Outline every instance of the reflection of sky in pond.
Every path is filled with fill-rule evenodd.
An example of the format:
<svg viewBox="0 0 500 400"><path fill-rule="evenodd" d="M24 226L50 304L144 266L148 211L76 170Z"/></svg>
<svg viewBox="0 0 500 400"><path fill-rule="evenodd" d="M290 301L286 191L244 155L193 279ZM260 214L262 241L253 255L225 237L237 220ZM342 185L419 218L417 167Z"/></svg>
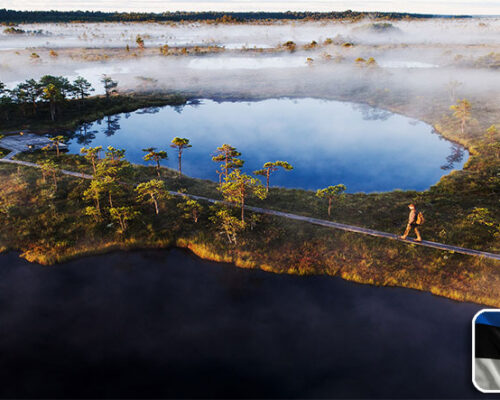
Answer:
<svg viewBox="0 0 500 400"><path fill-rule="evenodd" d="M168 150L169 159L165 164L173 168L177 167L176 153L169 146L171 139L176 136L189 138L193 147L185 151L183 158L183 172L190 176L217 180L216 165L210 158L217 146L227 142L242 152L245 162L244 171L251 172L260 168L267 161L286 160L294 166L294 171L280 171L271 176L271 185L312 189L344 183L350 192L390 191L397 188L423 190L435 183L452 168L460 169L467 157L460 158L461 150L434 133L429 125L403 116L357 104L307 98L309 99L273 99L256 102L227 102L219 103L209 100L180 108L168 107L148 109L107 118L87 126L87 144L126 148L127 159L135 163L144 163L142 149L151 146ZM77 136L69 145L70 152L78 152L84 141Z"/></svg>

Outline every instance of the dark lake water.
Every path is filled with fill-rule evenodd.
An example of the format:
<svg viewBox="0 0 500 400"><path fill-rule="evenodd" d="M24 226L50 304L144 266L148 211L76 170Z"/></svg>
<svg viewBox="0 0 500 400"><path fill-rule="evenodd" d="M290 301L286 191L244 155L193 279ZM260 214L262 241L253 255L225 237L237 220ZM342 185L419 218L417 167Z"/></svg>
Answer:
<svg viewBox="0 0 500 400"><path fill-rule="evenodd" d="M180 249L110 254L80 259L53 267L43 267L25 262L12 253L0 255L0 397L230 397L352 397L427 397L468 398L481 396L471 385L471 319L481 306L456 302L407 289L370 287L323 276L303 277L271 274L262 271L238 269L230 265L206 262Z"/></svg>
<svg viewBox="0 0 500 400"><path fill-rule="evenodd" d="M302 99L272 99L255 102L218 102L207 100L182 107L165 107L140 110L133 113L115 115L81 127L69 146L69 151L78 153L83 145L126 148L127 160L136 163L144 163L142 148L153 147L168 150L170 160L164 164L177 169L176 152L168 146L174 136L190 138L193 147L183 154L183 173L194 177L217 180L216 165L210 158L217 147L227 142L242 151L245 162L244 170L251 173L269 161L286 160L296 168L291 172L279 171L272 176L271 185L278 186L316 189L341 183L345 184L349 192L389 191L395 189L406 189L424 190L434 184L451 169L461 169L467 157L462 148L443 139L428 124L396 114L358 104L306 98Z"/></svg>

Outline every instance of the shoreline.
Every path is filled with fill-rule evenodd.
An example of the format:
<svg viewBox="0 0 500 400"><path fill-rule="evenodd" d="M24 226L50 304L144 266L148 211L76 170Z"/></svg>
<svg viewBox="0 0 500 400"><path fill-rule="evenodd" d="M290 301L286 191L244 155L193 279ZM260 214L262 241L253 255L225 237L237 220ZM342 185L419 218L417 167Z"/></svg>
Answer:
<svg viewBox="0 0 500 400"><path fill-rule="evenodd" d="M206 100L218 102L256 102L274 99L305 99L326 100L347 103L365 105L375 109L391 112L393 114L417 120L424 123L433 129L432 133L436 133L444 139L453 144L460 146L462 150L466 150L468 156L464 163L463 169L451 169L436 182L424 190L410 189L394 189L386 191L377 191L367 192L361 191L349 193L356 194L392 193L399 190L408 191L426 192L433 186L438 184L440 180L451 174L454 171L463 172L472 155L478 155L474 148L465 140L447 134L440 124L430 119L425 119L421 116L417 114L410 114L396 107L386 107L367 101L354 100L340 96L315 96L291 95L255 97L242 95L238 97L234 96L225 96L221 95L207 96L203 95L197 97L191 93L187 92L185 93L174 94L174 96L180 96L184 101L183 105L189 105L196 102ZM93 123L100 119L84 118L81 122L71 121L62 125L68 129L75 129L80 125L84 123ZM50 133L54 129L39 129L35 128L25 129L26 132L32 133L38 135L45 135ZM104 116L112 116L130 112L134 112L151 106L145 106L131 110L126 110L113 113L102 112ZM172 94L166 94L165 103L157 107L173 107L179 104L170 104L173 99L167 98ZM150 99L158 99L157 94L145 94L139 93L139 98ZM117 98L132 98L138 94L125 92L118 95ZM302 190L308 192L315 192L311 189L305 189L298 187L284 187L285 189L296 190ZM6 132L0 130L0 134L9 135L15 135L19 131L13 130ZM88 100L98 99L102 99L104 95L96 95L88 97ZM187 178L196 179L204 179L186 175ZM145 164L136 164L132 163L133 165L146 166ZM209 180L216 183L216 180ZM72 155L79 155L75 153Z"/></svg>
<svg viewBox="0 0 500 400"><path fill-rule="evenodd" d="M372 247L376 241L360 238L347 239L350 235L331 234L340 238L340 242L336 242L338 254L321 254L319 264L301 265L299 260L284 266L283 257L278 256L259 254L262 249L242 249L218 248L206 238L202 239L194 231L195 237L191 235L164 238L160 240L114 239L104 238L98 242L78 245L67 248L62 254L52 255L36 249L22 251L20 256L28 261L46 265L51 265L82 257L106 253L117 250L126 251L145 249L164 249L175 247L187 249L202 259L220 262L228 262L240 268L257 268L269 272L302 275L320 275L337 276L343 279L363 284L409 288L460 301L465 301L492 306L500 306L500 300L493 293L483 298L477 293L469 293L468 289L441 288L427 278L418 274L412 278L384 277L384 271L372 270L373 265L366 272L366 250L357 250L354 242L361 244L361 248ZM431 126L444 138L460 145L468 150L469 157L462 170L451 172L443 177L426 191L395 191L371 194L350 194L362 202L379 195L387 197L407 197L411 195L430 195L433 188L443 185L445 181L469 175L468 166L473 158L481 155L474 147L470 140L458 138L445 129L441 124L430 116L424 118L417 113L410 114L402 107L392 107L388 105L376 104L369 100L363 102L352 98L348 99L344 96L328 96L330 100L365 104L419 120ZM346 240L355 256L350 255L350 261L342 260L342 247L346 247ZM398 245L383 244L378 251L412 252L407 249L397 251ZM402 254L391 261L391 267L404 268ZM423 252L429 260L440 259L440 253ZM308 191L288 189L279 192L309 195ZM492 263L468 259L479 265L496 265ZM311 245L322 238L313 233L311 240ZM291 248L292 253L301 254L301 248ZM280 96L284 97L306 97L321 98L315 96ZM462 257L461 264L464 256L449 256L458 261L458 257ZM198 99L213 98L206 96L197 96ZM193 100L192 96L186 96L186 101ZM424 264L416 269L428 268ZM274 249L268 248L266 252L271 253ZM225 96L225 100L230 101L229 96ZM342 265L351 263L348 268ZM306 209L301 213L309 214ZM307 239L302 245L308 245ZM254 100L264 100L262 97ZM197 179L186 178L193 181ZM3 250L8 250L6 245Z"/></svg>
<svg viewBox="0 0 500 400"><path fill-rule="evenodd" d="M22 121L24 122L7 120L8 124L0 125L0 134L11 134L16 131L13 126L22 126L17 131L25 130L37 134L47 134L55 131L76 129L80 125L87 123L94 122L107 116L123 113L136 111L143 108L165 106L179 106L184 105L190 100L178 93L147 94L137 93L121 93L112 96L108 99L103 95L96 95L86 98L83 105L86 106L90 105L90 109L80 111L79 106L75 107L81 101L77 99L73 99L68 102L74 109L69 110L72 114L68 116L64 115L62 119L51 121L46 118L45 119L27 118L29 116L23 116ZM47 107L47 103L40 103L39 107ZM101 107L107 107L104 111ZM64 111L68 111L67 107Z"/></svg>
<svg viewBox="0 0 500 400"><path fill-rule="evenodd" d="M413 286L401 286L396 284L392 285L384 285L376 284L370 281L364 280L359 277L315 273L311 274L302 274L298 272L280 272L275 270L272 266L264 265L256 266L240 258L235 259L228 255L221 255L211 251L205 246L180 239L173 243L167 243L163 246L158 244L148 245L144 243L137 246L133 245L124 245L123 243L107 244L101 248L97 248L87 251L69 256L50 264L44 264L35 259L29 259L23 256L19 251L0 248L0 256L4 255L11 252L32 265L43 267L53 267L67 263L74 260L101 256L114 253L118 253L141 252L150 250L167 251L174 249L184 251L189 255L198 258L203 261L208 261L223 264L241 269L254 269L273 274L280 275L309 276L318 276L339 279L361 285L368 285L383 288L408 289L420 293L425 293L454 302L489 306L489 304L476 301L473 299L449 296L441 293L438 291L427 290L417 285Z"/></svg>

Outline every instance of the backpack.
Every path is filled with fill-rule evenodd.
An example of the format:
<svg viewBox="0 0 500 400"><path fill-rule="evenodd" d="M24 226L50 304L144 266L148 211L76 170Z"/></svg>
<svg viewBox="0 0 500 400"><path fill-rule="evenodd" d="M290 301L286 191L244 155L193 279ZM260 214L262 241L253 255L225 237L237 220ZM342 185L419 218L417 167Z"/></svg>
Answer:
<svg viewBox="0 0 500 400"><path fill-rule="evenodd" d="M423 212L418 212L416 222L417 225L422 225L425 221L425 219L422 213Z"/></svg>

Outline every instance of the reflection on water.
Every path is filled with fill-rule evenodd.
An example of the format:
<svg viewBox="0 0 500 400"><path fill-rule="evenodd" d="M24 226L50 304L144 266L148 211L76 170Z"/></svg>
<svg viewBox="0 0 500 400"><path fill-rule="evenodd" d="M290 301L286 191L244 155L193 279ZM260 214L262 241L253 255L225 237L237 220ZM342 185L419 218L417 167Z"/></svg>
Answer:
<svg viewBox="0 0 500 400"><path fill-rule="evenodd" d="M455 302L412 290L373 287L322 276L301 277L273 274L203 261L180 250L119 253L81 259L50 268L29 264L12 254L0 255L0 398L76 398L176 398L209 397L222 398L348 398L469 398L482 396L473 388L470 378L471 318L482 306Z"/></svg>
<svg viewBox="0 0 500 400"><path fill-rule="evenodd" d="M464 154L464 150L461 146L457 144L453 144L451 147L451 153L450 155L446 157L446 164L442 165L440 169L447 170L453 169L453 166L462 162L463 160Z"/></svg>
<svg viewBox="0 0 500 400"><path fill-rule="evenodd" d="M353 104L353 109L360 111L364 120L379 120L384 121L391 117L394 114L386 110L374 108L368 105L364 104ZM414 123L413 121L409 123Z"/></svg>
<svg viewBox="0 0 500 400"><path fill-rule="evenodd" d="M271 178L271 185L315 189L340 183L345 184L350 192L363 191L367 192L400 189L423 190L436 183L445 172L441 167L445 163L450 168L461 169L465 159L454 156L463 149L454 146L450 157L450 143L432 132L432 128L425 123L364 105L306 98L302 99L273 99L256 102L218 102L205 100L181 107L146 108L133 113L107 117L85 128L92 132L97 131L91 145L113 146L126 149L127 158L134 163L144 163L142 148L153 147L170 151L170 141L176 136L189 138L193 146L183 154L183 172L194 177L217 180L216 165L210 159L217 146L228 143L238 148L243 154L246 172L257 170L267 161L286 160L294 166L294 171L278 172ZM69 146L71 152L78 153L83 142L79 143L80 129ZM176 161L172 154L166 165L176 168Z"/></svg>
<svg viewBox="0 0 500 400"><path fill-rule="evenodd" d="M93 129L93 124L91 123L84 123L79 126L79 128L75 131L74 135L76 139L78 144L85 146L89 145L96 137L97 132L98 134L98 129Z"/></svg>
<svg viewBox="0 0 500 400"><path fill-rule="evenodd" d="M107 137L114 135L119 129L120 131L120 125L119 123L120 119L120 115L116 115L112 116L107 116L104 118L104 122L105 126L103 131L104 135L109 136ZM97 122L100 124L102 120Z"/></svg>
<svg viewBox="0 0 500 400"><path fill-rule="evenodd" d="M155 114L159 112L161 108L162 107L148 107L137 111L136 114L140 114L138 115L145 114Z"/></svg>

